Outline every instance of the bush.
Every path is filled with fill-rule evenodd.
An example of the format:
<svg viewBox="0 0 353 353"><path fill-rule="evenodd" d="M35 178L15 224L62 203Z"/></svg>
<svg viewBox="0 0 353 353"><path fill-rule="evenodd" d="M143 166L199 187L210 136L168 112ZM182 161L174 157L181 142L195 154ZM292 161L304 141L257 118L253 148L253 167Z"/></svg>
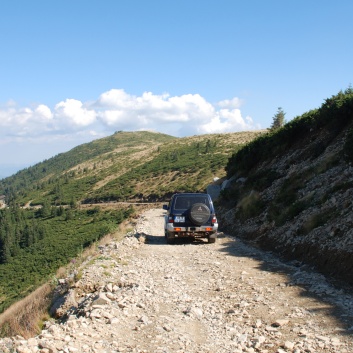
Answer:
<svg viewBox="0 0 353 353"><path fill-rule="evenodd" d="M352 128L348 130L345 141L343 150L343 154L346 161L350 163L353 163L353 128Z"/></svg>
<svg viewBox="0 0 353 353"><path fill-rule="evenodd" d="M269 160L273 160L276 156L284 153L295 144L306 138L311 132L320 129L326 129L328 136L324 143L318 144L313 152L317 155L321 153L326 148L330 141L338 135L353 119L353 90L350 88L344 92L340 92L335 96L326 100L324 104L318 109L310 111L290 121L281 128L263 135L247 144L247 145L232 155L227 164L226 169L228 178L240 173L245 174L249 174L252 169L260 163ZM352 132L347 135L347 144L345 150L348 159L352 161L353 150L352 145Z"/></svg>
<svg viewBox="0 0 353 353"><path fill-rule="evenodd" d="M334 214L335 214L335 210L325 210L312 215L304 221L298 232L299 235L305 235L309 233L316 228L324 225L328 220L332 219Z"/></svg>
<svg viewBox="0 0 353 353"><path fill-rule="evenodd" d="M266 169L257 172L251 175L246 181L246 186L250 185L251 187L260 192L271 186L273 182L281 177L281 176L276 170L270 169Z"/></svg>
<svg viewBox="0 0 353 353"><path fill-rule="evenodd" d="M242 221L244 221L250 218L258 216L263 211L264 207L264 203L260 197L259 193L255 191L251 191L248 195L241 199L237 206L237 210L235 216L241 220Z"/></svg>

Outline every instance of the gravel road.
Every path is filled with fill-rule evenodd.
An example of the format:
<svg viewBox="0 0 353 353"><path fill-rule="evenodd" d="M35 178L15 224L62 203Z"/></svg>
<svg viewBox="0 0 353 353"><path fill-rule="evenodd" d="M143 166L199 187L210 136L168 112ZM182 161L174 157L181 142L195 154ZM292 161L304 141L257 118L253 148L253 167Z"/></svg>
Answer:
<svg viewBox="0 0 353 353"><path fill-rule="evenodd" d="M148 234L148 243L140 249L139 256L133 259L135 268L140 267L146 279L151 283L151 303L155 313L147 315L150 321L147 325L142 325L139 335L143 336L141 347L145 347L149 351L156 351L160 346L160 351L203 352L353 352L353 297L329 285L325 278L319 274L311 272L299 263L284 263L271 253L260 251L243 243L239 240L222 234L215 244L199 243L182 243L172 246L166 245L163 239L163 213L159 210L150 210L141 217L137 226L137 232ZM151 339L150 346L145 346L149 335ZM138 277L142 274L139 270Z"/></svg>
<svg viewBox="0 0 353 353"><path fill-rule="evenodd" d="M82 279L74 285L79 309L71 311L64 323L48 323L46 329L38 337L28 340L13 340L20 353L39 352L132 352L159 353L206 352L213 353L230 352L291 353L318 352L353 352L353 297L341 290L335 288L321 275L311 271L302 264L294 262L288 263L282 262L272 254L255 249L234 238L221 234L214 245L203 242L166 244L163 234L164 210L152 209L143 213L136 221L134 232L129 233L121 243L111 243L100 249L101 253L99 260L85 269ZM91 288L98 284L96 291Z"/></svg>

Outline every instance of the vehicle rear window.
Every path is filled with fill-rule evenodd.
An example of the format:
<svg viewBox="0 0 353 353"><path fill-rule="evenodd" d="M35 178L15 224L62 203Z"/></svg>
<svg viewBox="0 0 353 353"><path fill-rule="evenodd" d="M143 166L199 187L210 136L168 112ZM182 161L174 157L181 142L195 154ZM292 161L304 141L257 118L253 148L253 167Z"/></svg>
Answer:
<svg viewBox="0 0 353 353"><path fill-rule="evenodd" d="M203 196L201 195L199 196L190 197L184 196L177 196L175 201L174 208L174 209L185 210L190 208L193 204L198 203L203 203L210 207L209 202L209 200L207 196Z"/></svg>

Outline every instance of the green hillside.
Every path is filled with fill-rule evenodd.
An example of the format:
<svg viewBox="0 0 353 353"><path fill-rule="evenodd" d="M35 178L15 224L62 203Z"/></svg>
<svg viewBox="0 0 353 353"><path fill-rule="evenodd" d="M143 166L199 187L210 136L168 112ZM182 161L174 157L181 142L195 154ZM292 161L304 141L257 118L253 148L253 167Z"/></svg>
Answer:
<svg viewBox="0 0 353 353"><path fill-rule="evenodd" d="M340 92L334 96L325 100L325 102L319 109L315 109L295 118L286 124L281 128L263 135L249 143L240 150L232 155L226 167L228 178L235 174L249 174L254 169L262 164L272 160L281 155L285 155L289 149L301 149L304 143L309 146L302 158L309 158L314 159L322 153L338 135L350 128L353 120L353 89L349 88L344 92ZM352 134L351 131L347 138L347 142L342 157L346 158L353 162L353 145L350 139Z"/></svg>
<svg viewBox="0 0 353 353"><path fill-rule="evenodd" d="M155 148L159 145L177 139L171 136L143 131L127 133L117 132L111 136L78 146L67 152L58 155L19 172L13 176L0 180L0 194L6 194L8 204L14 199L23 205L33 199L33 204L40 204L46 201L57 205L70 203L72 199L79 200L87 196L88 192L100 182L111 175L118 175L129 169L135 159L134 155L139 153L143 154Z"/></svg>
<svg viewBox="0 0 353 353"><path fill-rule="evenodd" d="M263 131L245 132L229 134L216 134L197 136L186 138L177 138L166 135L143 131L145 132L119 132L109 137L76 147L70 151L59 155L20 172L13 176L0 181L0 194L5 194L9 204L15 200L17 204L25 205L30 202L32 206L47 203L54 205L65 205L78 202L85 203L93 203L111 201L140 200L162 199L173 191L201 191L212 181L213 177L224 175L224 168L230 155L246 143L263 133Z"/></svg>
<svg viewBox="0 0 353 353"><path fill-rule="evenodd" d="M349 164L353 162L353 90L350 88L345 91L325 100L324 104L319 108L308 112L290 121L281 128L265 134L253 140L241 149L233 154L226 165L227 177L239 178L241 177L246 179L244 184L235 183L223 193L223 201L230 207L238 204L236 215L237 220L244 220L258 216L266 210L266 221L270 222L274 221L279 225L291 220L301 212L313 206L313 201L301 190L315 178L338 166L344 170L349 168ZM265 193L276 181L281 187L270 203L261 198L261 193ZM340 188L347 190L352 186L352 182L347 178ZM296 173L291 173L290 169L299 164L305 165ZM247 198L246 207L239 205ZM248 198L251 192L252 197Z"/></svg>

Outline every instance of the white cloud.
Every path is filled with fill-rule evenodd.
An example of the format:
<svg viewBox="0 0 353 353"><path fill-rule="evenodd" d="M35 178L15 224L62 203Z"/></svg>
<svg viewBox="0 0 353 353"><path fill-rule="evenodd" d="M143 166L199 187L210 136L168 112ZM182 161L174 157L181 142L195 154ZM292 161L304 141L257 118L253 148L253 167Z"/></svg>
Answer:
<svg viewBox="0 0 353 353"><path fill-rule="evenodd" d="M12 101L7 104L5 109L0 109L0 140L4 141L12 137L20 137L29 139L38 136L44 139L52 140L55 136L67 136L77 134L88 136L106 136L117 130L148 130L157 131L177 136L184 136L207 133L215 133L250 130L260 128L254 124L250 117L243 118L240 110L241 100L237 97L221 101L214 105L198 94L187 94L179 96L171 96L166 93L158 95L148 91L139 96L130 95L121 89L112 89L101 94L95 102L84 102L74 99L67 99L56 104L52 110L42 103L34 107L19 107Z"/></svg>
<svg viewBox="0 0 353 353"><path fill-rule="evenodd" d="M247 116L245 120L244 120L239 109L231 109L233 110L225 109L221 109L210 121L200 126L197 132L201 134L208 133L217 133L237 131L244 131L254 129L254 126L251 118Z"/></svg>
<svg viewBox="0 0 353 353"><path fill-rule="evenodd" d="M57 119L59 123L63 121L72 126L78 126L83 127L88 126L94 123L96 119L96 112L92 110L89 110L83 106L83 103L77 100L73 99L67 99L58 103L55 107L55 114Z"/></svg>
<svg viewBox="0 0 353 353"><path fill-rule="evenodd" d="M44 119L51 120L53 118L53 114L50 109L50 108L45 105L40 104L35 110L35 112L38 116L43 118Z"/></svg>
<svg viewBox="0 0 353 353"><path fill-rule="evenodd" d="M6 136L22 136L28 134L36 134L36 129L41 128L43 116L42 115L44 111L40 107L38 112L34 111L30 108L18 108L12 105L6 110L0 110L0 138Z"/></svg>
<svg viewBox="0 0 353 353"><path fill-rule="evenodd" d="M220 101L217 105L223 108L240 108L240 107L242 104L242 100L236 97L233 97L235 98Z"/></svg>
<svg viewBox="0 0 353 353"><path fill-rule="evenodd" d="M102 107L105 108L107 107L128 108L131 103L131 102L135 101L136 98L127 94L124 90L120 89L112 89L108 91L103 93L102 93L97 101L97 105Z"/></svg>
<svg viewBox="0 0 353 353"><path fill-rule="evenodd" d="M167 94L155 95L151 92L145 92L139 97L126 94L123 90L118 90L114 89L102 94L97 101L91 106L98 108L98 115L103 124L111 126L115 124L121 124L121 126L131 125L132 129L148 128L147 124L168 123L184 123L196 120L208 120L214 113L214 107L198 94L193 95L189 94L180 96L171 97Z"/></svg>

